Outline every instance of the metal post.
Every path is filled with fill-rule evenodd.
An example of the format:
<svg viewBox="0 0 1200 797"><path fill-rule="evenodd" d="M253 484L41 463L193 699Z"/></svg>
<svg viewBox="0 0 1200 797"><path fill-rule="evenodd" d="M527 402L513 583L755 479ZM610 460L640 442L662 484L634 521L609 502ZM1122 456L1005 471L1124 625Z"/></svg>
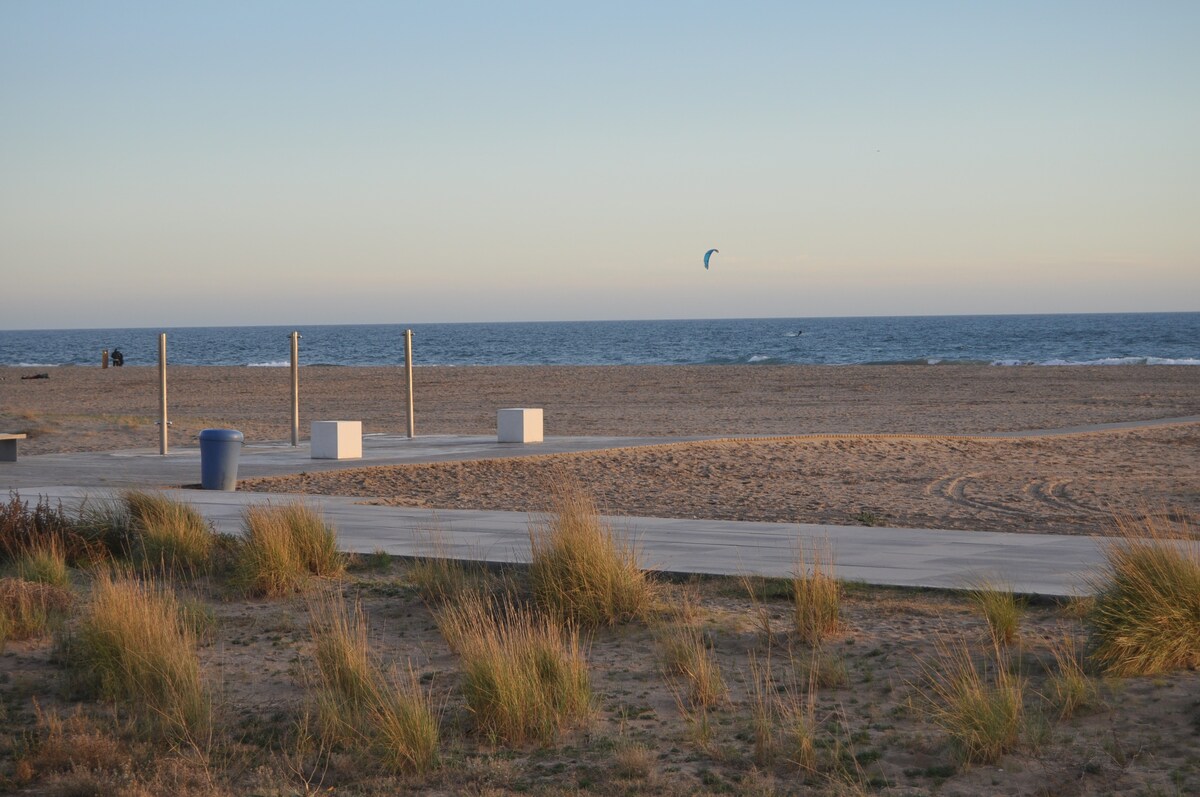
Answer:
<svg viewBox="0 0 1200 797"><path fill-rule="evenodd" d="M408 328L405 332L405 354L408 406L407 404L408 420L408 438L412 439L415 435L415 422L413 400L413 368L412 345L412 330Z"/></svg>
<svg viewBox="0 0 1200 797"><path fill-rule="evenodd" d="M294 447L299 445L299 399L298 370L299 366L298 359L298 340L300 336L299 331L295 331L290 334L291 344L292 409L291 420L292 425L291 438L291 443Z"/></svg>
<svg viewBox="0 0 1200 797"><path fill-rule="evenodd" d="M167 362L166 333L160 333L159 340L160 411L160 454L165 456L168 452L168 422L167 399L167 379L166 366Z"/></svg>

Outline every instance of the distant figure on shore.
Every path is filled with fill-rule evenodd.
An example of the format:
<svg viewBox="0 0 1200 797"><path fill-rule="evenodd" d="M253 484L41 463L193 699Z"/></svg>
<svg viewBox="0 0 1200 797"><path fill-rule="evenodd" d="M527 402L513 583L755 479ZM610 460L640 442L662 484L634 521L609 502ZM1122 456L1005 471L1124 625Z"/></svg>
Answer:
<svg viewBox="0 0 1200 797"><path fill-rule="evenodd" d="M119 367L123 366L124 358L123 353L118 349L114 348L111 354L111 360L114 367Z"/></svg>

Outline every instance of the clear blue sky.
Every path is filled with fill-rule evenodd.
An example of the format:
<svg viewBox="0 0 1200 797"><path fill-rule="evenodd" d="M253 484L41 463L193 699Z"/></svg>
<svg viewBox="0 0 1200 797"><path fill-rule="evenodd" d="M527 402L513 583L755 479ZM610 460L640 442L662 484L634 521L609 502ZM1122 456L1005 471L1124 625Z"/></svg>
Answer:
<svg viewBox="0 0 1200 797"><path fill-rule="evenodd" d="M0 328L1108 311L1200 310L1200 2L478 3L442 2L84 2L3 0L0 17ZM700 258L710 246L722 250L706 273Z"/></svg>

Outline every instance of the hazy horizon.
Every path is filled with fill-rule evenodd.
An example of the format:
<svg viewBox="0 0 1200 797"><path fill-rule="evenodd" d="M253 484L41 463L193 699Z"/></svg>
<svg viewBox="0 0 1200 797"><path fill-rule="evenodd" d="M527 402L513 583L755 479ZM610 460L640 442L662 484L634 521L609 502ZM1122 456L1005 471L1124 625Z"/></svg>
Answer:
<svg viewBox="0 0 1200 797"><path fill-rule="evenodd" d="M812 7L770 4L434 4L282 2L176 4L13 1L0 8L0 272L6 298L0 328L38 329L388 323L418 323L1023 314L1195 311L1200 308L1200 105L1194 101L1194 76L1200 73L1200 4L1060 2L1001 6L859 3ZM700 259L708 248L720 249L707 272Z"/></svg>

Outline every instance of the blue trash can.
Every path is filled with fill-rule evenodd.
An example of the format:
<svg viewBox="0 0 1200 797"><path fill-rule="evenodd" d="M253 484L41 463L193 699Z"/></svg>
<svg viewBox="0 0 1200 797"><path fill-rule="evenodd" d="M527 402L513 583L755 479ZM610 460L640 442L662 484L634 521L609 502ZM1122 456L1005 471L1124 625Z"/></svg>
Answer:
<svg viewBox="0 0 1200 797"><path fill-rule="evenodd" d="M201 460L201 489L211 490L236 491L238 459L244 436L240 431L229 429L205 429L199 433Z"/></svg>

